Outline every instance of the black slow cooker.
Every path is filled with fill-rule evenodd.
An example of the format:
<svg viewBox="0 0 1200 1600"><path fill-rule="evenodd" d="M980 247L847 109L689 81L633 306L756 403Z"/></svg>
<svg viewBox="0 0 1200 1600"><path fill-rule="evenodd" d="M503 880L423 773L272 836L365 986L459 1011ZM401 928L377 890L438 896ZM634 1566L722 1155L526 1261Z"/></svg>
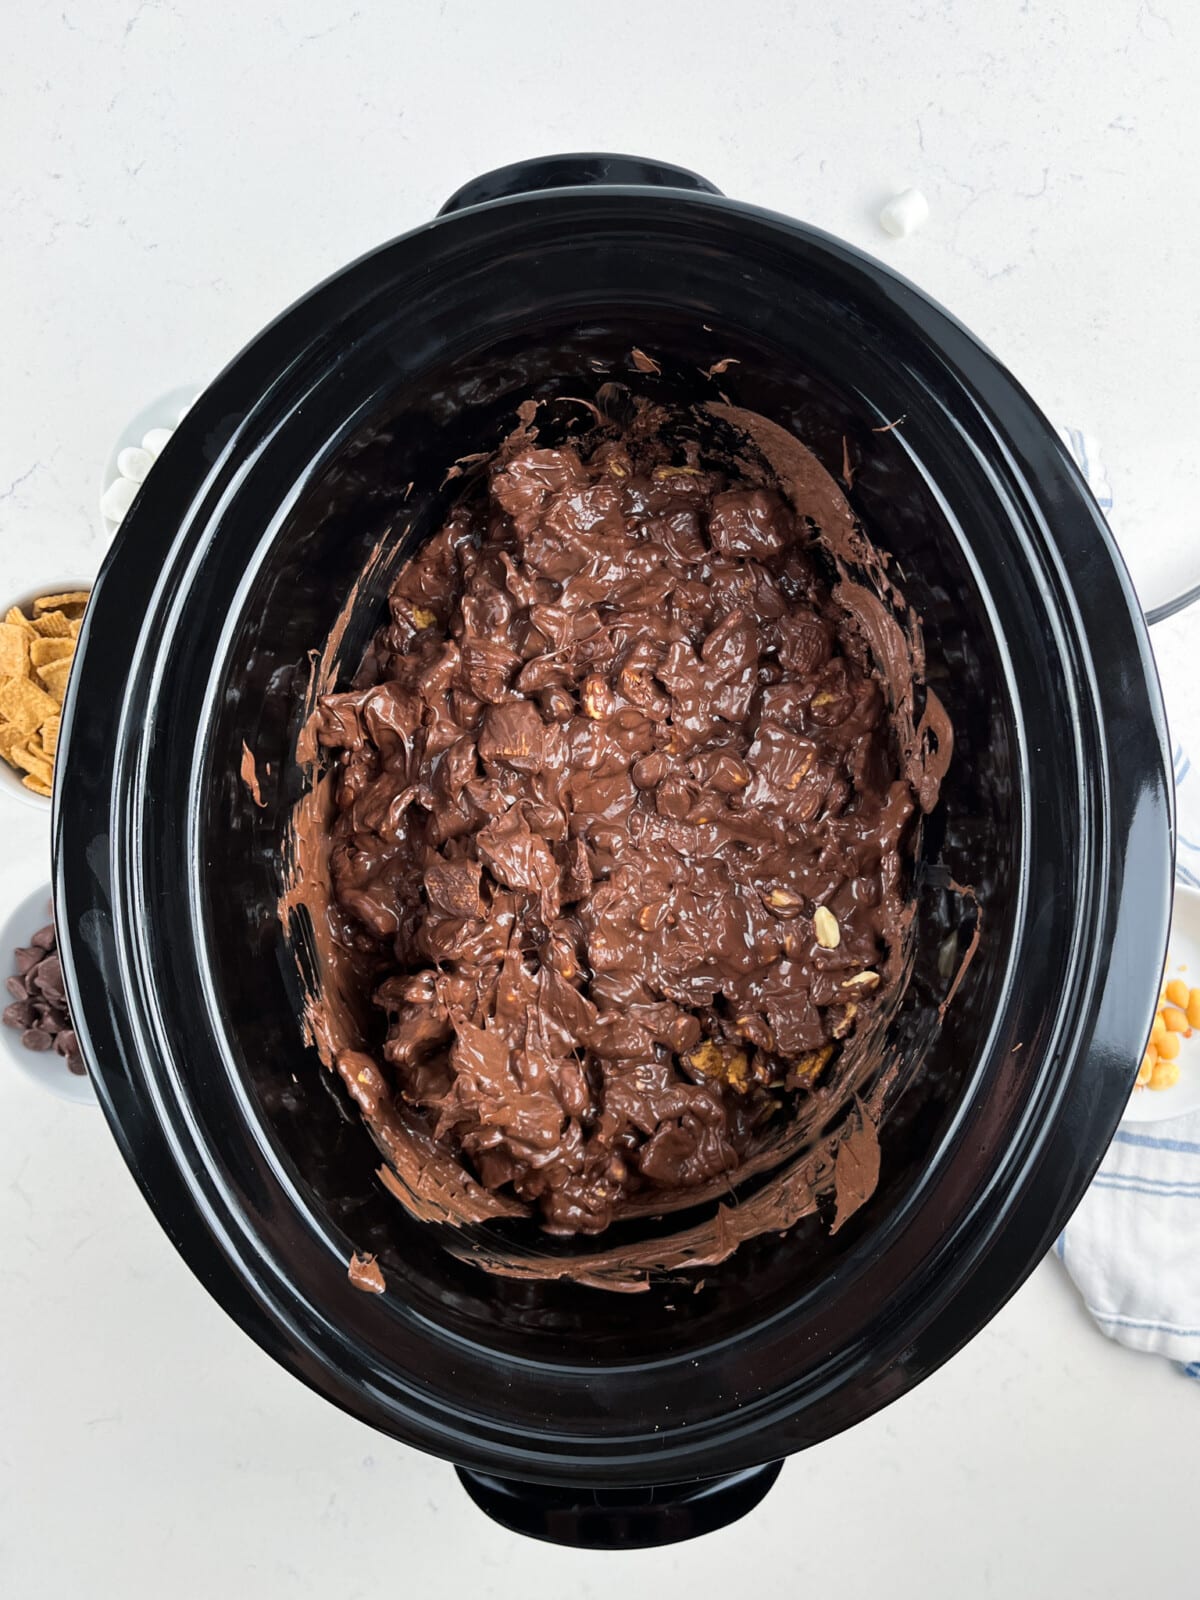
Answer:
<svg viewBox="0 0 1200 1600"><path fill-rule="evenodd" d="M252 1337L317 1391L375 1427L457 1464L474 1499L514 1529L592 1546L662 1542L722 1525L759 1501L785 1457L852 1425L930 1374L993 1316L1038 1260L1086 1188L1124 1108L1151 1019L1169 923L1173 831L1164 719L1143 619L1103 519L1052 428L1004 368L955 320L879 262L804 224L726 199L693 173L624 158L589 156L525 163L468 184L434 221L351 264L282 315L227 368L190 410L127 518L92 594L67 707L54 821L60 944L75 1024L115 1137L160 1221L198 1276ZM666 1277L638 1296L488 1275L380 1188L371 1138L299 1030L296 966L278 921L281 836L304 781L294 753L309 665L380 538L397 529L352 614L337 661L348 678L381 612L389 578L447 509L447 463L497 443L524 397L588 396L637 346L654 352L673 398L712 397L704 370L729 357L720 384L731 400L782 423L839 473L844 440L857 465L849 498L925 621L929 678L954 720L957 753L914 865L920 952L889 1045L915 1068L883 1126L882 1182L870 1202L832 1239L818 1217L747 1244L696 1283ZM351 1250L378 1252L389 1292L365 1296L346 1279ZM244 741L257 757L261 807L238 778ZM978 949L948 1010L947 982L978 933Z"/></svg>

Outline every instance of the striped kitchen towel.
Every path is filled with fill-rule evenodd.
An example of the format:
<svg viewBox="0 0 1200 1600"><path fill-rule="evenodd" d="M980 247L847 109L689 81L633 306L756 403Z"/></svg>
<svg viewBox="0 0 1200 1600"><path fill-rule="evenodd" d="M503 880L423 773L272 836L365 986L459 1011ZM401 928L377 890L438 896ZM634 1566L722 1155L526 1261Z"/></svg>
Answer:
<svg viewBox="0 0 1200 1600"><path fill-rule="evenodd" d="M1192 1378L1200 1378L1200 1116L1199 1112L1157 1123L1121 1126L1085 1197L1057 1241L1056 1250L1101 1332L1129 1347L1172 1359ZM1172 733L1177 815L1177 879L1200 889L1200 777L1185 748L1200 750L1200 697L1187 624L1181 616L1155 630L1155 646ZM1097 441L1077 429L1061 429L1060 433L1106 512L1113 504Z"/></svg>
<svg viewBox="0 0 1200 1600"><path fill-rule="evenodd" d="M1120 1127L1089 1190L1058 1241L1055 1250L1084 1299L1087 1309L1103 1333L1137 1350L1164 1356L1180 1364L1188 1376L1200 1378L1200 1112L1166 1122Z"/></svg>

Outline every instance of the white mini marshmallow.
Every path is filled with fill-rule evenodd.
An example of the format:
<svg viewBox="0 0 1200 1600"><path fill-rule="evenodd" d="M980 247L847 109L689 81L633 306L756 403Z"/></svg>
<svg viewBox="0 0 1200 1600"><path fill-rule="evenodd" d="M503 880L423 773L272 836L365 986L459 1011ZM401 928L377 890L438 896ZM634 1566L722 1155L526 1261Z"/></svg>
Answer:
<svg viewBox="0 0 1200 1600"><path fill-rule="evenodd" d="M147 449L131 446L121 450L117 458L117 467L120 475L139 484L144 481L154 462L154 457Z"/></svg>
<svg viewBox="0 0 1200 1600"><path fill-rule="evenodd" d="M921 227L928 219L930 212L928 201L920 190L910 187L892 198L882 208L879 219L882 228L891 235L898 237L908 236Z"/></svg>
<svg viewBox="0 0 1200 1600"><path fill-rule="evenodd" d="M101 511L108 520L115 523L120 523L127 513L139 490L139 484L124 476L119 476L109 486L101 500Z"/></svg>
<svg viewBox="0 0 1200 1600"><path fill-rule="evenodd" d="M150 454L152 458L157 458L172 437L173 429L162 427L150 429L142 438L142 448Z"/></svg>
<svg viewBox="0 0 1200 1600"><path fill-rule="evenodd" d="M189 401L178 412L176 420L177 425L181 423L192 407L193 401Z"/></svg>

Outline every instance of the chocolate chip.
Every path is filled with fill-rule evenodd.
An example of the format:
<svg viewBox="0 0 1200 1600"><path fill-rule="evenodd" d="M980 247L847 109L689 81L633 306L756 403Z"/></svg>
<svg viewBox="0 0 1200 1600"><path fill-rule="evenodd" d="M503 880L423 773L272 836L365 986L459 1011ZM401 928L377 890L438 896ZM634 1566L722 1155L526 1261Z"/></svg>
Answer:
<svg viewBox="0 0 1200 1600"><path fill-rule="evenodd" d="M56 936L54 926L50 924L38 930L31 938L30 945L41 951L49 952L54 950L56 946Z"/></svg>
<svg viewBox="0 0 1200 1600"><path fill-rule="evenodd" d="M43 995L58 1002L66 1001L60 958L56 955L49 955L42 961L37 969L40 989Z"/></svg>
<svg viewBox="0 0 1200 1600"><path fill-rule="evenodd" d="M37 1052L44 1052L52 1049L53 1039L49 1032L36 1028L29 1028L22 1035L22 1043L27 1049Z"/></svg>
<svg viewBox="0 0 1200 1600"><path fill-rule="evenodd" d="M79 1055L79 1048L76 1033L69 1027L64 1027L54 1041L54 1048L61 1055L68 1057Z"/></svg>
<svg viewBox="0 0 1200 1600"><path fill-rule="evenodd" d="M3 1009L2 1018L3 1024L14 1029L25 1030L33 1025L35 1014L33 1005L27 1000L15 1000Z"/></svg>
<svg viewBox="0 0 1200 1600"><path fill-rule="evenodd" d="M8 993L15 999L23 1001L28 997L28 988L23 978L12 974L5 980Z"/></svg>
<svg viewBox="0 0 1200 1600"><path fill-rule="evenodd" d="M14 953L14 961L17 973L22 976L26 974L42 960L44 953L40 948L18 947Z"/></svg>

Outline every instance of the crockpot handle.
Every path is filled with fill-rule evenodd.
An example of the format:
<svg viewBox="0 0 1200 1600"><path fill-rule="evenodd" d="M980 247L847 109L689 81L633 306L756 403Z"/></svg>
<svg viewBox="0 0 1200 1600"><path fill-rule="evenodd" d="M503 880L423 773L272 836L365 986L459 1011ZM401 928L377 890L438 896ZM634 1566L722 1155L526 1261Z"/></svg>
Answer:
<svg viewBox="0 0 1200 1600"><path fill-rule="evenodd" d="M655 185L719 195L721 191L705 178L679 166L625 155L593 153L575 153L532 159L495 169L466 183L447 200L437 215L443 216L486 202L540 190L588 185Z"/></svg>
<svg viewBox="0 0 1200 1600"><path fill-rule="evenodd" d="M525 1483L458 1467L459 1477L473 1502L495 1521L511 1531L561 1545L586 1549L627 1549L660 1546L708 1533L734 1522L756 1507L777 1479L784 1463L777 1461L715 1479L642 1488L592 1489Z"/></svg>

